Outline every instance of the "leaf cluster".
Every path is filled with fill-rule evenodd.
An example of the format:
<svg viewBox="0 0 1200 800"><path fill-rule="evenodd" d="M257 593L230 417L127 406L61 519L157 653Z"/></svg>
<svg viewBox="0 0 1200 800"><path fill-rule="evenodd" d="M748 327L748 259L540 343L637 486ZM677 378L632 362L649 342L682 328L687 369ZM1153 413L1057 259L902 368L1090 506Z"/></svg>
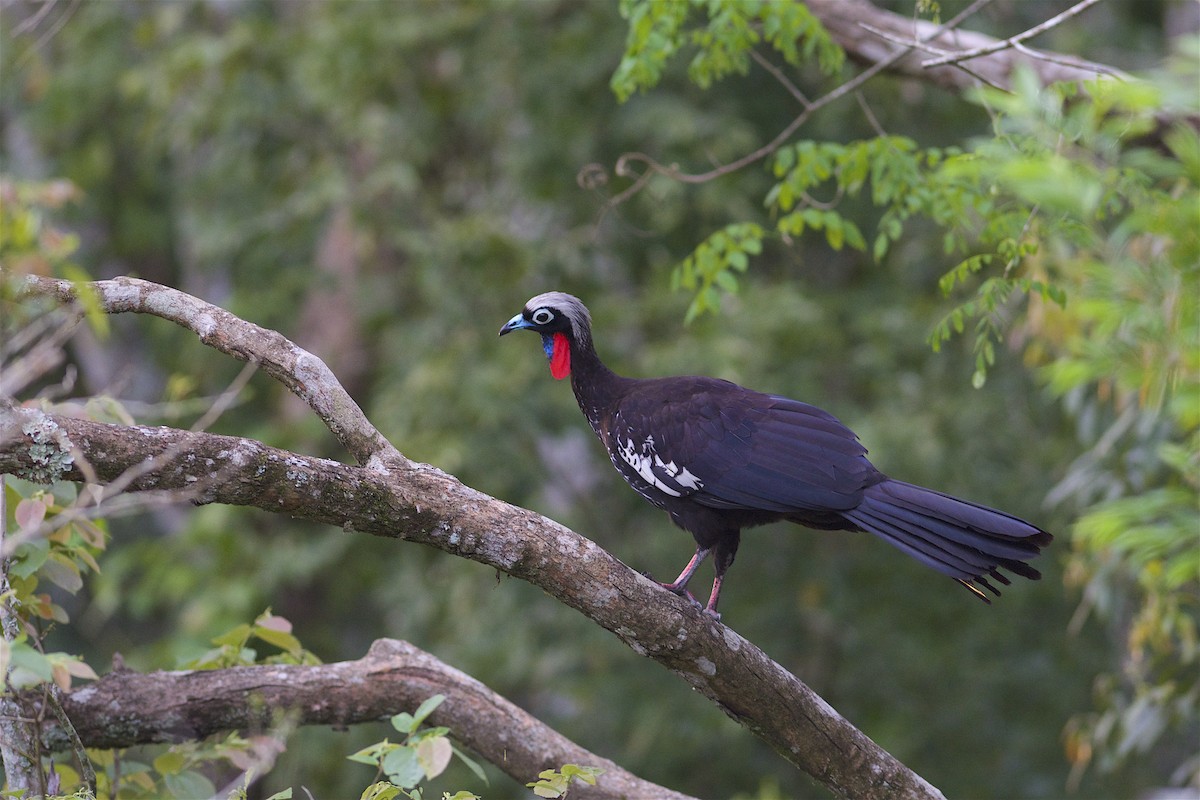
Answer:
<svg viewBox="0 0 1200 800"><path fill-rule="evenodd" d="M185 662L181 667L191 669L218 669L236 666L259 664L320 664L320 660L312 653L303 647L292 631L291 621L273 614L269 608L249 624L243 623L211 640L216 647L196 658ZM273 655L261 657L256 649L248 645L253 640L258 640L282 651Z"/></svg>
<svg viewBox="0 0 1200 800"><path fill-rule="evenodd" d="M790 65L797 66L815 60L824 74L836 74L844 63L844 52L830 37L817 18L801 3L743 0L731 3L718 0L621 0L620 14L629 21L629 30L624 54L611 80L611 86L620 101L624 101L637 92L652 89L658 84L669 61L682 51L695 50L688 67L688 77L702 89L731 74L744 75L749 71L752 51L761 43L766 43Z"/></svg>
<svg viewBox="0 0 1200 800"><path fill-rule="evenodd" d="M426 699L412 714L404 712L391 717L391 725L405 737L402 742L391 742L387 738L347 757L351 760L377 767L386 780L372 784L362 793L361 800L389 800L402 794L412 800L421 800L423 794L418 785L424 780L430 780L441 774L449 764L451 757L455 756L486 784L487 778L481 767L454 744L449 737L449 729L441 726L422 728L423 723L446 699L444 695L438 694ZM478 796L461 790L452 796L444 795L449 800L478 800Z"/></svg>
<svg viewBox="0 0 1200 800"><path fill-rule="evenodd" d="M0 598L12 614L19 629L15 636L0 639L0 675L6 676L6 687L21 689L52 682L62 689L69 689L73 678L97 679L95 671L79 657L62 652L44 652L42 641L49 627L71 621L68 612L47 589L50 585L73 596L82 589L85 575L100 571L97 559L107 547L107 522L67 512L76 510L78 489L74 484L58 483L48 490L10 476L4 482L7 539L2 541L13 553L7 562L8 589Z"/></svg>
<svg viewBox="0 0 1200 800"><path fill-rule="evenodd" d="M539 780L526 784L533 789L536 797L549 798L563 798L567 796L571 784L576 781L588 785L595 785L598 778L605 770L595 767L566 764L559 770L548 769L539 773Z"/></svg>

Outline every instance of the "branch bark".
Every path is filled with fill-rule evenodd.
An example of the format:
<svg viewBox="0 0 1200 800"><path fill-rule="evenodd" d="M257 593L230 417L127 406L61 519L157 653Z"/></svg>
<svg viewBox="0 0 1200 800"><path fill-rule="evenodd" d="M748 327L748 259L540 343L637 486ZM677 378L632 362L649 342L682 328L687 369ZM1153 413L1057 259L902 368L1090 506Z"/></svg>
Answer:
<svg viewBox="0 0 1200 800"><path fill-rule="evenodd" d="M547 518L480 493L435 468L395 456L379 458L380 447L361 468L268 447L254 440L166 428L114 425L55 415L0 402L0 471L38 479L113 481L150 459L156 465L128 481L130 492L183 492L195 502L240 505L331 524L344 529L424 544L489 566L536 585L618 637L633 650L673 671L733 718L838 795L859 798L942 798L941 793L855 728L807 686L734 631L629 568L589 540ZM285 339L170 288L135 279L121 278L81 285L103 310L154 312L199 333L203 342L245 359L257 358L273 376L278 371L259 344L286 355L299 349ZM306 380L285 369L280 381L303 389L304 400L335 395L340 389L324 364L308 354L296 363ZM65 281L26 277L23 291L71 301L77 289ZM328 425L347 427L339 415L347 407L335 404ZM373 428L359 431L371 442ZM61 451L47 455L47 445ZM48 463L58 471L47 476Z"/></svg>
<svg viewBox="0 0 1200 800"><path fill-rule="evenodd" d="M640 779L609 760L580 747L469 676L405 641L378 639L363 659L316 666L282 665L237 667L217 670L140 673L127 670L114 671L96 683L65 693L61 702L85 746L105 749L190 740L229 730L269 731L285 713L297 724L341 726L385 719L402 711L413 712L426 698L441 692L447 699L430 718L430 724L449 727L456 739L521 783L537 779L538 772L568 763L601 767L605 771L593 788L578 784L571 789L572 798L644 798L648 800L690 800L687 796ZM42 734L48 748L62 749L68 746L67 736L53 723Z"/></svg>

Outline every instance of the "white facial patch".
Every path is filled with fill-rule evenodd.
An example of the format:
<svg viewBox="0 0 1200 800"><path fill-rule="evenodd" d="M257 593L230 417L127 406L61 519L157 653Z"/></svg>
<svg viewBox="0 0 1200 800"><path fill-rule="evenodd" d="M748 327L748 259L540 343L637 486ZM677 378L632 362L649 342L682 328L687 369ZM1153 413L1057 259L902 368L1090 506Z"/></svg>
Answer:
<svg viewBox="0 0 1200 800"><path fill-rule="evenodd" d="M632 439L627 439L619 452L622 459L637 472L640 477L652 486L672 497L681 497L684 489L694 491L702 488L703 483L687 469L679 467L674 461L664 462L654 449L654 440L651 436L646 438L639 450Z"/></svg>

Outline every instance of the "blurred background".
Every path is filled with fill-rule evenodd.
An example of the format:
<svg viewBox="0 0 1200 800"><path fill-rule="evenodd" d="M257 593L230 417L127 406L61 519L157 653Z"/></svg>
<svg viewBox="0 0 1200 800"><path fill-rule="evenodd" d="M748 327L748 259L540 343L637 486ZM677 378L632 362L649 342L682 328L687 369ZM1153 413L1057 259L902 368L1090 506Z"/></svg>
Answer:
<svg viewBox="0 0 1200 800"><path fill-rule="evenodd" d="M698 170L730 161L771 139L797 112L785 90L761 69L700 92L676 64L659 89L619 105L608 85L628 32L615 1L373 2L234 0L7 2L2 3L2 171L19 180L69 179L80 195L59 212L61 224L81 237L77 261L91 276L133 275L175 286L285 335L324 358L375 423L407 457L437 465L477 489L560 520L637 569L672 577L692 553L692 541L625 486L592 436L566 384L551 381L536 337L497 338L496 331L533 294L554 288L577 294L591 307L599 352L615 371L634 376L705 373L815 403L836 414L862 437L877 467L894 476L1004 509L1061 535L1076 509L1044 501L1081 450L1080 427L1013 352L1001 353L984 389L972 389L970 341L931 352L926 335L949 306L935 287L951 264L937 237L915 224L881 264L813 237L771 244L720 312L683 325L690 297L669 288L669 272L705 236L733 220L760 219L771 175L758 165L699 186L660 181L613 210L604 201L624 187L611 173L620 154L636 150ZM209 649L211 638L271 607L323 661L358 659L376 637L404 638L486 683L579 743L648 779L702 797L821 797L825 792L677 679L536 589L440 552L240 509L180 507L116 521L101 572L67 605L73 620L54 645L103 666L118 652L136 670L171 668ZM1101 772L1067 747L1070 720L1094 711L1099 676L1113 671L1123 652L1122 617L1090 617L1062 572L1072 542L1064 534L1038 563L1046 579L1014 586L991 608L873 537L775 526L748 531L722 600L724 620L801 678L866 733L952 798L1131 798L1163 784L1196 741L1191 727ZM115 318L107 341L83 333L71 343L80 394L111 394L140 422L187 427L242 367L161 319ZM1179 2L1105 3L1038 44L1136 72L1162 62ZM989 132L987 115L958 97L917 81L878 77L864 91L885 129L929 145L952 145ZM390 732L383 724L344 731L298 730L257 796L301 784L319 798L357 796L373 771L344 757ZM262 374L213 429L316 455L349 460L306 408ZM1007 37L1059 12L1066 2L996 2L967 26ZM851 99L826 108L804 127L806 138L842 141L874 135ZM493 769L489 788L455 765L435 788L470 788L490 799L528 795ZM835 84L813 72L796 80L815 95ZM860 200L864 231L876 212Z"/></svg>

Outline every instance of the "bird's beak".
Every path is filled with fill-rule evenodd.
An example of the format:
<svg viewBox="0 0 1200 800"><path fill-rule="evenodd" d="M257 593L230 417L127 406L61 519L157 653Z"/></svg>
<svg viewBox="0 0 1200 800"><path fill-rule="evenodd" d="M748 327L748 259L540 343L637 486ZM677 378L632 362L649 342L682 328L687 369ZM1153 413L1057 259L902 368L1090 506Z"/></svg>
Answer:
<svg viewBox="0 0 1200 800"><path fill-rule="evenodd" d="M517 314L508 321L499 331L499 335L502 336L515 330L524 329L532 327L530 323L523 318L522 314Z"/></svg>

